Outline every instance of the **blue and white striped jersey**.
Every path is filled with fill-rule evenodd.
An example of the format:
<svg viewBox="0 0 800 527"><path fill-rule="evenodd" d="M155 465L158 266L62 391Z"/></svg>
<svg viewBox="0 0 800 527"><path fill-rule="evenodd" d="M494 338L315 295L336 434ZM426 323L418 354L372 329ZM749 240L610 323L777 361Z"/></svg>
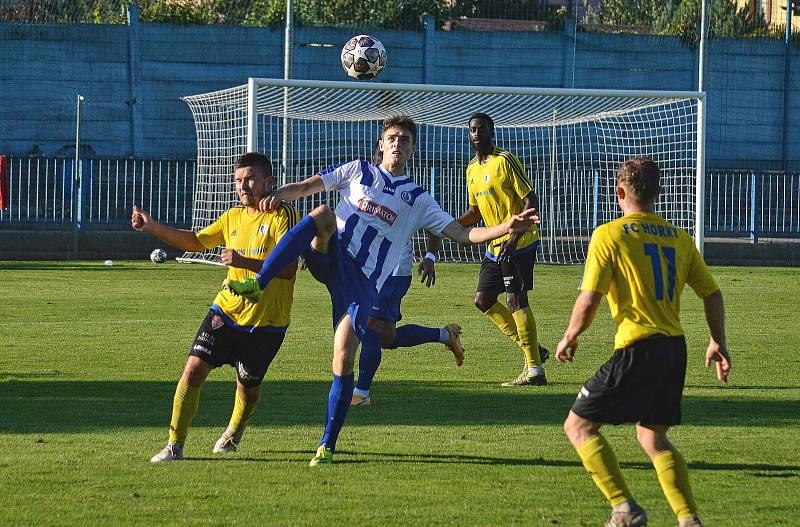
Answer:
<svg viewBox="0 0 800 527"><path fill-rule="evenodd" d="M361 268L365 276L380 290L384 282L394 271L415 232L422 228L439 235L455 219L443 210L433 197L407 176L395 177L377 165L365 161L356 160L320 172L326 190L337 190L341 198L335 209L339 237L343 246Z"/></svg>

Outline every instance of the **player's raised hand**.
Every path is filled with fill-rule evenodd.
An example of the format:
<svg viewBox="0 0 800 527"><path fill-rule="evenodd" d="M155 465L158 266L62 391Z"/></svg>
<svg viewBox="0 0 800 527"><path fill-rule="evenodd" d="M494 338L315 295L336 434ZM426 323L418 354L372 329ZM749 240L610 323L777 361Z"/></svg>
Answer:
<svg viewBox="0 0 800 527"><path fill-rule="evenodd" d="M536 208L530 208L521 212L518 216L524 218L528 223L532 223L539 224L541 220L538 209Z"/></svg>
<svg viewBox="0 0 800 527"><path fill-rule="evenodd" d="M529 228L531 224L540 224L540 219L537 208L531 208L525 210L519 214L513 216L509 221L509 234L514 235L518 235L524 233Z"/></svg>
<svg viewBox="0 0 800 527"><path fill-rule="evenodd" d="M425 284L428 288L435 284L436 275L435 270L435 262L427 258L423 257L418 266L417 272L420 277L421 275L421 283Z"/></svg>
<svg viewBox="0 0 800 527"><path fill-rule="evenodd" d="M726 345L721 345L712 339L707 349L705 360L705 367L708 368L714 361L716 369L716 375L719 380L726 382L730 373L732 365L730 356L729 356Z"/></svg>
<svg viewBox="0 0 800 527"><path fill-rule="evenodd" d="M282 200L273 193L272 193L260 199L258 206L259 210L266 212L272 212L278 209L282 201Z"/></svg>
<svg viewBox="0 0 800 527"><path fill-rule="evenodd" d="M134 205L132 211L131 221L131 225L133 229L141 232L147 232L153 223L152 219L146 211L142 210L136 205Z"/></svg>
<svg viewBox="0 0 800 527"><path fill-rule="evenodd" d="M578 339L570 339L566 336L557 344L556 357L559 362L572 362L574 359L574 355L578 345Z"/></svg>

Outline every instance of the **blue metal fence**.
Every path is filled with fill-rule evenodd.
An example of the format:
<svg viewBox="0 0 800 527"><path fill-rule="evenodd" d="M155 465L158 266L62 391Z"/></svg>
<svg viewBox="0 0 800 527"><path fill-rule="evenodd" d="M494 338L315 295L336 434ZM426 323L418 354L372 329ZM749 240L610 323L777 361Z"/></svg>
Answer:
<svg viewBox="0 0 800 527"><path fill-rule="evenodd" d="M81 178L76 178L75 160L65 158L9 157L8 162L8 206L0 211L0 224L73 224L77 221L81 229L102 226L109 228L122 227L129 223L132 204L136 204L149 212L158 221L182 227L191 226L194 191L195 162L170 160L94 159L82 159L79 164Z"/></svg>
<svg viewBox="0 0 800 527"><path fill-rule="evenodd" d="M709 170L706 177L706 235L722 237L750 237L753 242L757 242L760 237L781 238L800 238L800 172L727 170Z"/></svg>
<svg viewBox="0 0 800 527"><path fill-rule="evenodd" d="M80 185L74 189L78 198L73 209L73 184L75 180L75 159L34 157L9 157L8 161L8 196L4 196L8 206L0 211L0 226L31 224L61 224L73 226L76 217L80 228L127 228L132 205L136 204L147 210L158 221L181 227L191 227L194 196L195 162L170 160L82 159ZM706 191L706 235L713 237L748 237L755 243L760 237L800 238L800 172L725 170L712 169L707 172Z"/></svg>

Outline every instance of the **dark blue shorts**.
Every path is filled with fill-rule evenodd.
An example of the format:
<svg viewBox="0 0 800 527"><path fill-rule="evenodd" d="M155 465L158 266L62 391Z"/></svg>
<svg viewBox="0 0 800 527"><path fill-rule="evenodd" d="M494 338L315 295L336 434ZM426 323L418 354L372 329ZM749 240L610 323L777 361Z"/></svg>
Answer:
<svg viewBox="0 0 800 527"><path fill-rule="evenodd" d="M308 269L317 280L325 285L330 295L332 306L332 319L334 330L345 315L349 314L355 331L360 340L363 336L373 305L377 303L378 294L373 283L365 276L357 262L341 247L338 237L334 234L329 244L329 254L323 254L310 247L303 255Z"/></svg>
<svg viewBox="0 0 800 527"><path fill-rule="evenodd" d="M412 275L406 276L390 276L386 281L378 296L377 304L371 308L370 316L393 323L395 323L402 319L402 315L400 310L403 297L407 294L412 282Z"/></svg>

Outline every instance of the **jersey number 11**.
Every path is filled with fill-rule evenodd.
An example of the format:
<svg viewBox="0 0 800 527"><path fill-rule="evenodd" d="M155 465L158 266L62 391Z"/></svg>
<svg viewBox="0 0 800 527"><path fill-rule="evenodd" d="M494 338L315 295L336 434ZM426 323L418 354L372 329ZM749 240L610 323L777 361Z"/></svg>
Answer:
<svg viewBox="0 0 800 527"><path fill-rule="evenodd" d="M659 249L667 264L667 274L668 296L670 301L673 301L675 287L676 265L676 255L674 247L659 246L653 243L645 243L644 248L645 254L650 257L652 265L653 271L655 290L655 296L657 300L664 300L664 291L662 261Z"/></svg>

